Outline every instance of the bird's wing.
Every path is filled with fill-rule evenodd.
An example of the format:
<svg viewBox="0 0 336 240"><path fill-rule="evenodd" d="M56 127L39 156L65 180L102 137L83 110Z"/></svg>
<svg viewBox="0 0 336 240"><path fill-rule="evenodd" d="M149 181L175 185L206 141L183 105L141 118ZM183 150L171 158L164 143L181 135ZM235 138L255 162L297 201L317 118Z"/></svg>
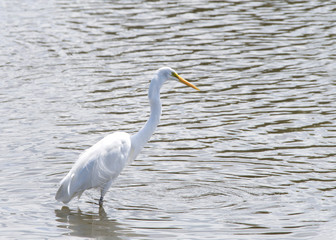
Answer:
<svg viewBox="0 0 336 240"><path fill-rule="evenodd" d="M56 195L56 199L65 203L69 202L74 197L80 194L87 189L101 187L103 186L117 177L125 166L126 165L131 148L130 134L120 132L116 132L107 136L82 153L70 171L61 182L61 185Z"/></svg>

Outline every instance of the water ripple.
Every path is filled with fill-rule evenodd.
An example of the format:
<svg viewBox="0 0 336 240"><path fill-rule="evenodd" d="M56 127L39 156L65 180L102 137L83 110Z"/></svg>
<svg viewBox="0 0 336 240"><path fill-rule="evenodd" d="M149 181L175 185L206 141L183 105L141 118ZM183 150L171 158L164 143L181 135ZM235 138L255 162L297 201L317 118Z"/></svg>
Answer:
<svg viewBox="0 0 336 240"><path fill-rule="evenodd" d="M0 76L2 80L0 93L1 135L0 188L3 205L0 209L3 218L0 222L3 235L18 238L33 236L48 238L63 238L70 235L89 238L112 237L118 239L168 238L201 239L224 239L270 238L305 239L321 235L334 224L335 186L335 105L335 25L336 7L332 1L170 1L165 3L154 1L66 1L62 0L25 2L4 0L0 9L1 30ZM55 206L54 195L57 183L70 168L80 152L111 132L119 130L134 133L142 127L149 115L147 88L153 73L163 65L173 67L184 77L197 85L202 92L194 92L177 83L167 84L162 91L163 113L159 127L152 139L135 162L125 170L107 196L105 212L98 212L93 202L98 195L91 192L85 194L78 204L82 209Z"/></svg>

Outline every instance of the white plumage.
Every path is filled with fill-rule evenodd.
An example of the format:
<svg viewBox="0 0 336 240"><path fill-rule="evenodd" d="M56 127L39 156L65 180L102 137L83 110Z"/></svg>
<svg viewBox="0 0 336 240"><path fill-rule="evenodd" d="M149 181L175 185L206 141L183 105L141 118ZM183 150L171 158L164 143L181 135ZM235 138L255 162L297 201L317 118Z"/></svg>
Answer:
<svg viewBox="0 0 336 240"><path fill-rule="evenodd" d="M185 84L198 90L198 88L181 77L171 68L160 68L150 83L148 98L150 103L151 111L150 117L142 129L136 134L132 136L123 132L117 132L107 136L82 153L67 175L64 177L56 194L56 200L67 203L77 196L80 197L85 190L93 188L99 188L101 192L101 196L98 204L102 206L104 196L114 180L116 179L128 162L134 160L155 130L159 122L161 114L160 89L164 82L171 79L176 79Z"/></svg>
<svg viewBox="0 0 336 240"><path fill-rule="evenodd" d="M56 199L65 203L67 203L76 196L80 196L86 189L95 188L101 188L101 194L104 195L114 180L120 173L125 166L128 160L129 153L131 149L131 139L129 134L121 132L117 132L107 136L82 153L70 171L61 182L61 185L56 195Z"/></svg>

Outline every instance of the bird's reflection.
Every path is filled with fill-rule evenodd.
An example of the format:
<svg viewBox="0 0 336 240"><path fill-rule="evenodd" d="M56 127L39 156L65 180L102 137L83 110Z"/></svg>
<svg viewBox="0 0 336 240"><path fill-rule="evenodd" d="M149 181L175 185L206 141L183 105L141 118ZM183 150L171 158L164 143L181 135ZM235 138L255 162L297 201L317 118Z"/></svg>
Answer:
<svg viewBox="0 0 336 240"><path fill-rule="evenodd" d="M58 227L64 229L68 229L71 231L64 234L68 235L81 237L96 238L107 237L110 239L120 239L124 238L120 230L123 229L120 223L113 219L109 219L103 207L99 208L99 213L89 212L83 213L79 208L76 210L72 210L64 205L59 211L59 209L55 209L56 221L59 222Z"/></svg>

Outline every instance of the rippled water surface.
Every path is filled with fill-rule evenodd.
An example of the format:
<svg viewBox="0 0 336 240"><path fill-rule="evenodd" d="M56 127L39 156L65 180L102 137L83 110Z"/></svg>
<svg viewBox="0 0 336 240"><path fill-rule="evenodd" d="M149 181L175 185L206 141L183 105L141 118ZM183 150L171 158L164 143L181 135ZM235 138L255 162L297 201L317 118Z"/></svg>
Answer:
<svg viewBox="0 0 336 240"><path fill-rule="evenodd" d="M58 238L151 239L333 239L336 235L336 153L336 94L336 6L334 1L127 1L3 0L0 4L0 112L1 116L0 129L0 231L3 238L24 239ZM54 197L58 184L81 152L109 133L120 130L133 134L141 128L149 114L147 96L148 82L160 66L171 66L181 75L199 87L201 93L176 83L167 83L162 90L163 114L157 131L134 163L127 167L107 194L104 210L97 207L98 191L89 191L65 206L55 201Z"/></svg>

